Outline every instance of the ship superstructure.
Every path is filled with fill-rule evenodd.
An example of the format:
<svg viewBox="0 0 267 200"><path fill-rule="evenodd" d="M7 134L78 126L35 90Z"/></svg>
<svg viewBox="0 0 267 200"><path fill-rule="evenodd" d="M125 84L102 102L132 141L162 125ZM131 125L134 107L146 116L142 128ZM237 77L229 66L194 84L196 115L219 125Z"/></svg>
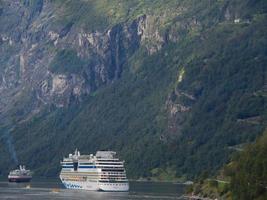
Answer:
<svg viewBox="0 0 267 200"><path fill-rule="evenodd" d="M112 151L97 151L96 155L91 154L89 155L81 155L77 149L73 155L71 154L61 162L62 168L60 175L60 178L65 187L71 189L76 189L108 191L129 191L129 185L124 166L124 161L120 161L116 156L116 152Z"/></svg>
<svg viewBox="0 0 267 200"><path fill-rule="evenodd" d="M32 174L30 170L26 170L25 166L20 165L19 168L19 169L14 170L10 171L9 176L8 174L8 178L9 182L29 182L32 178Z"/></svg>

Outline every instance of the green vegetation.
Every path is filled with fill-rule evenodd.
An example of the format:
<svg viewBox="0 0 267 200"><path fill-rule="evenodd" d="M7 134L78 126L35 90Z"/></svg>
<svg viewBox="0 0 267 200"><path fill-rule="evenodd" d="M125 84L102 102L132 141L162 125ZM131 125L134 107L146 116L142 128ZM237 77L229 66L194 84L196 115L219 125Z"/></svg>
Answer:
<svg viewBox="0 0 267 200"><path fill-rule="evenodd" d="M177 179L175 169L173 169L169 167L167 169L157 168L153 168L155 169L151 170L151 180L156 181L183 181L185 180L179 179L179 180Z"/></svg>
<svg viewBox="0 0 267 200"><path fill-rule="evenodd" d="M88 0L87 1L79 0L75 1L71 0L54 0L57 6L60 7L57 19L58 22L62 24L75 23L80 26L88 30L102 30L112 26L119 23L127 21L131 21L137 18L138 16L149 13L152 14L160 14L165 12L168 15L174 15L170 10L174 11L174 9L180 5L182 1L170 0L166 1L156 0L151 1L141 0L100 0L102 1Z"/></svg>
<svg viewBox="0 0 267 200"><path fill-rule="evenodd" d="M40 175L53 176L58 173L60 159L78 147L82 153L93 152L100 149L114 149L125 160L129 178L175 179L180 176L187 180L196 177L206 170L212 175L229 161L233 146L254 141L264 128L266 123L266 93L264 89L267 57L266 52L267 42L266 1L255 0L213 1L173 0L165 1L158 0L152 1L112 1L108 0L86 1L55 0L58 10L58 22L70 27L75 22L77 26L85 27L89 30L101 30L120 22L133 20L141 14L148 13L158 16L161 31L171 30L177 33L177 43L167 42L159 52L149 56L142 46L124 65L122 77L111 85L102 88L88 97L79 105L73 104L68 108L56 108L51 106L30 120L18 125L12 133L19 159ZM58 52L49 68L53 73L79 73L84 67L84 61L79 58L74 50L63 50ZM172 93L172 103L190 106L189 112L180 113L170 120L166 103ZM218 194L225 193L227 185L211 182L206 183L213 188L218 188ZM12 165L5 150L0 149L0 154L5 156L0 162ZM174 94L176 89L194 97L193 100ZM225 20L226 6L232 14L229 20ZM241 23L234 23L234 14L241 18ZM179 5L183 8L181 14L168 9L178 9ZM169 121L173 122L175 129L169 131ZM184 74L182 78L178 78L180 74Z"/></svg>
<svg viewBox="0 0 267 200"><path fill-rule="evenodd" d="M184 127L184 134L181 136L177 152L185 152L185 163L179 161L177 164L184 166L179 171L183 173L183 170L200 173L205 169L211 172L215 172L222 163L225 163L230 152L227 147L255 140L256 134L261 132L264 127L263 122L265 109L264 105L265 97L261 95L255 95L255 92L263 90L264 81L265 65L266 56L262 44L266 44L266 33L264 21L249 25L242 26L223 23L219 25L206 34L207 40L198 40L192 45L195 49L193 52L193 59L182 65L186 66L185 71L185 77L179 86L179 90L184 90L198 98L198 99L187 119L187 123ZM256 123L252 123L248 120L254 117L260 117ZM259 62L254 59L258 56L262 58Z"/></svg>
<svg viewBox="0 0 267 200"><path fill-rule="evenodd" d="M207 198L218 199L230 200L232 199L232 195L230 191L229 192L230 186L228 182L226 182L213 179L201 179L203 180L198 180L198 182L194 183L194 184L187 187L187 193L191 195L192 194Z"/></svg>
<svg viewBox="0 0 267 200"><path fill-rule="evenodd" d="M222 171L222 175L218 176L218 179L223 179L228 181L223 181L212 179L207 179L208 176L200 177L194 185L189 186L187 190L188 194L192 194L198 195L204 197L224 199L235 200L262 200L267 198L267 156L266 158L267 150L267 133L266 129L262 136L261 136L253 143L248 145L240 152L235 154L232 159L231 162L224 166Z"/></svg>
<svg viewBox="0 0 267 200"><path fill-rule="evenodd" d="M54 73L59 73L57 74L63 73L67 74L74 73L80 73L83 69L85 66L86 62L77 56L77 52L74 50L65 49L63 50L58 51L56 55L50 64L49 70Z"/></svg>
<svg viewBox="0 0 267 200"><path fill-rule="evenodd" d="M227 175L231 177L230 189L233 195L233 199L245 199L262 200L267 198L267 156L267 131L265 131L263 136L257 139L255 143L247 146L240 154L240 155L233 159L233 161L226 167Z"/></svg>

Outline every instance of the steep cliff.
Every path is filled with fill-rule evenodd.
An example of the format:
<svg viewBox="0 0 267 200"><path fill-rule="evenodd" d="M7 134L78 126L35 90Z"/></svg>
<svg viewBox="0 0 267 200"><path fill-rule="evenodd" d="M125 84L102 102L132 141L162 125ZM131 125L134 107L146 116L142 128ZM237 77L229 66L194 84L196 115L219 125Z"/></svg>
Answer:
<svg viewBox="0 0 267 200"><path fill-rule="evenodd" d="M2 133L1 143L3 148L11 140L18 155L19 162L25 162L40 175L53 175L57 172L59 159L65 154L78 147L85 152L101 149L115 149L127 162L130 177L150 177L173 178L185 175L194 176L205 170L213 171L226 162L230 155L232 146L253 140L266 124L266 29L266 2L257 0L235 1L150 1L90 0L86 1L38 0L11 1L0 0L0 116ZM0 160L2 173L12 166L12 159L7 159L10 165L3 165L4 161ZM1 148L0 153L5 158L10 157L8 152L13 149Z"/></svg>

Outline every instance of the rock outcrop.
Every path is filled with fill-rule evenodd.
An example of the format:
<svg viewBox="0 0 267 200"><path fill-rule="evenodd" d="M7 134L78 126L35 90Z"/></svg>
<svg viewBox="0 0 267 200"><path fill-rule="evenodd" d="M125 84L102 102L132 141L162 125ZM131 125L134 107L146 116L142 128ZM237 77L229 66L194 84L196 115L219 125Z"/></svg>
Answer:
<svg viewBox="0 0 267 200"><path fill-rule="evenodd" d="M82 101L82 96L87 95L104 86L112 83L120 77L123 70L123 65L132 54L143 44L150 55L161 49L166 40L160 33L156 25L157 21L156 17L147 15L143 15L139 17L131 22L119 23L104 31L96 31L88 32L81 27L74 23L68 24L64 26L59 25L55 26L56 11L51 2L39 0L33 3L30 1L20 1L2 1L4 9L1 9L0 51L1 57L0 80L0 109L3 113L14 108L14 104L22 94L27 96L29 92L33 95L34 101L40 102L33 105L40 107L41 105L53 104L60 108L68 105L73 101ZM52 71L54 60L58 61L57 54L63 50L71 50L77 58L83 61L83 67L73 73L64 65L64 60L60 67L64 69L63 71ZM72 68L78 68L74 62ZM59 59L69 59L64 56ZM37 110L40 108L32 108L32 110Z"/></svg>

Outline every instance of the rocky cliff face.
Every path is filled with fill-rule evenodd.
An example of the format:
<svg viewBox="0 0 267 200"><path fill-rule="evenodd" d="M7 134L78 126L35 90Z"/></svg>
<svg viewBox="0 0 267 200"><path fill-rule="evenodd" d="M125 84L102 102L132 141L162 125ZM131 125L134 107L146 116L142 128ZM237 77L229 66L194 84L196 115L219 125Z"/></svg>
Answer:
<svg viewBox="0 0 267 200"><path fill-rule="evenodd" d="M0 101L0 111L4 113L13 108L16 103L24 96L30 96L29 101L24 103L31 108L25 113L30 114L37 113L43 105L49 105L53 104L60 108L68 105L74 101L81 101L82 97L95 91L102 86L110 84L119 78L123 70L123 65L141 46L145 48L150 56L160 50L166 44L170 42L178 42L181 36L177 31L188 32L199 29L202 25L193 18L185 20L178 19L172 26L161 25L166 23L167 15L174 17L186 11L186 8L181 6L174 9L175 13L170 14L171 10L167 10L160 15L153 15L145 14L129 22L121 22L101 31L88 31L75 22L65 23L59 24L60 10L52 1L42 1L44 0L32 1L28 0L22 1L17 0L12 2L5 0L1 0L1 16L0 23L2 26L0 32L1 73L0 92L2 93ZM71 62L74 60L79 60L76 62Z"/></svg>
<svg viewBox="0 0 267 200"><path fill-rule="evenodd" d="M165 41L154 26L155 24L150 16L144 15L129 23L121 23L116 25L111 28L101 32L100 31L88 32L74 23L69 23L65 26L55 25L56 12L52 2L39 0L33 3L30 1L2 1L1 18L1 23L2 27L0 32L1 44L0 52L2 56L1 61L1 75L0 90L1 94L0 109L3 113L9 110L13 106L12 102L17 102L22 95L32 95L30 102L32 109L32 113L37 113L41 105L53 104L59 107L68 106L73 100L81 100L82 96L87 95L93 92L98 88L111 83L119 78L123 70L123 65L132 54L142 45L146 46L150 54L160 49ZM84 62L81 69L78 62L71 63L71 66L64 66L64 60L73 59L73 57ZM57 56L64 50L71 50L73 54L68 54L61 56ZM62 70L50 70L57 67L62 68ZM72 71L68 68L77 68L77 70ZM52 66L57 62L59 63L56 67Z"/></svg>

